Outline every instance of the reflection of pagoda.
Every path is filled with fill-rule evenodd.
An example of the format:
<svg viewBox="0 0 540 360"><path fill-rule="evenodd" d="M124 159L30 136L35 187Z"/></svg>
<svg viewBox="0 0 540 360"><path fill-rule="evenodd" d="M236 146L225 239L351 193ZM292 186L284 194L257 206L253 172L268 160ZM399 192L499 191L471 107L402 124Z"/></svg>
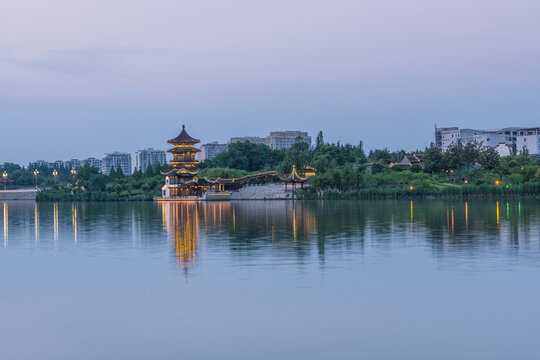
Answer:
<svg viewBox="0 0 540 360"><path fill-rule="evenodd" d="M170 162L171 168L161 173L166 177L165 185L162 189L162 198L186 198L201 197L209 185L214 187L215 183L205 178L199 180L196 176L198 172L198 161L195 160L195 154L201 151L193 146L201 141L193 138L185 132L185 127L183 124L181 133L174 139L168 141L168 143L173 144L175 147L167 151L173 153L173 160Z"/></svg>
<svg viewBox="0 0 540 360"><path fill-rule="evenodd" d="M162 204L162 208L164 225L174 243L174 252L178 267L186 269L194 267L197 250L197 246L199 233L198 214L198 206L193 203L181 203L167 202Z"/></svg>

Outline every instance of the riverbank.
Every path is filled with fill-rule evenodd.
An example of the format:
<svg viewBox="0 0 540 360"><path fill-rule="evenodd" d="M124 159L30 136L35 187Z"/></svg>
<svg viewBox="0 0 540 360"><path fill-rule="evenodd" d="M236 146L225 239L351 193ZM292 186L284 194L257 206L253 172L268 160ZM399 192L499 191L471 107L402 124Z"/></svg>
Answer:
<svg viewBox="0 0 540 360"><path fill-rule="evenodd" d="M531 182L518 185L497 186L484 184L480 185L463 185L441 186L397 187L378 187L344 191L335 189L324 190L304 189L299 191L298 198L307 199L325 199L329 200L336 199L388 199L421 198L439 198L443 199L448 198L505 198L528 197L540 197L540 182Z"/></svg>
<svg viewBox="0 0 540 360"><path fill-rule="evenodd" d="M299 189L296 193L286 191L282 184L270 184L246 186L238 191L233 192L230 200L360 200L383 199L471 199L476 198L480 199L499 198L533 198L540 197L540 182L531 182L513 186L477 185L457 185L437 187L431 187L423 186L406 188L402 187L378 187L344 191L334 189L319 191L312 188ZM51 201L87 202L122 201L153 201L154 195L137 191L116 193L117 192L87 191L72 192L62 188L44 190L38 193L35 200L40 202Z"/></svg>
<svg viewBox="0 0 540 360"><path fill-rule="evenodd" d="M0 201L15 200L35 200L36 197L38 192L36 189L18 189L14 190L0 190Z"/></svg>

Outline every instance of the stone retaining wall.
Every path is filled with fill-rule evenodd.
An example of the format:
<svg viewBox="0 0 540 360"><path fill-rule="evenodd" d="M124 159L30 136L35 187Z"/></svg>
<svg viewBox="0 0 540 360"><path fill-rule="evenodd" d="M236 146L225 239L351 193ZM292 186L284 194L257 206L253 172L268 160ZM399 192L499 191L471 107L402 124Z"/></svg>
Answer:
<svg viewBox="0 0 540 360"><path fill-rule="evenodd" d="M281 199L290 199L294 197L293 193L289 191L285 192L285 185L281 184L271 183L273 184L253 185L249 185L243 188L236 192L232 192L231 200L255 200L274 199L272 200Z"/></svg>
<svg viewBox="0 0 540 360"><path fill-rule="evenodd" d="M37 196L37 190L33 189L24 189L22 190L0 190L0 201L7 200L35 200L36 194Z"/></svg>

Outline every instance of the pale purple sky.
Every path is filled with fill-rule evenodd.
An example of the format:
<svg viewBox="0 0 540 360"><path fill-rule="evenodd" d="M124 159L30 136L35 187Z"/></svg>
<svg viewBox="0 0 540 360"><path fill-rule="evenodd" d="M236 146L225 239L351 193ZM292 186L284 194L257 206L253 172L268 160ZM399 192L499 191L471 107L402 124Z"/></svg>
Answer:
<svg viewBox="0 0 540 360"><path fill-rule="evenodd" d="M131 152L144 147L167 148L166 140L176 136L184 122L190 134L206 142L217 140L224 143L231 136L264 135L273 130L308 130L313 137L322 129L327 141L357 143L362 139L367 148L415 149L425 147L432 139L433 125L481 128L512 126L540 126L540 29L538 0L459 0L449 1L427 0L331 0L214 1L24 0L0 2L0 163L12 161L24 164L37 159L47 160L96 157L115 150Z"/></svg>

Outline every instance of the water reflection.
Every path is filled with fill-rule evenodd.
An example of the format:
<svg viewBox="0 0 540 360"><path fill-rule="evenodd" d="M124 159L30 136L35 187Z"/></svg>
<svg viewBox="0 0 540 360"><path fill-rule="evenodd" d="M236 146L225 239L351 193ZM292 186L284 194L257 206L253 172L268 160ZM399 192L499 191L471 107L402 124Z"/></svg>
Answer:
<svg viewBox="0 0 540 360"><path fill-rule="evenodd" d="M6 247L8 246L8 228L9 224L8 215L8 204L9 203L5 202L3 204L3 228L4 240L3 244L5 248Z"/></svg>
<svg viewBox="0 0 540 360"><path fill-rule="evenodd" d="M303 202L285 201L238 202L102 203L55 203L3 202L3 235L4 247L10 246L61 250L74 245L107 251L136 248L169 251L177 267L185 270L195 268L199 257L204 255L200 245L205 244L204 250L238 258L255 259L263 256L273 259L294 259L300 264L315 258L323 267L328 258L350 254L389 251L393 248L407 246L421 246L430 250L439 261L458 256L473 256L488 254L502 256L524 256L538 258L540 204L533 200L505 201L506 205L502 217L500 201L438 201L362 201Z"/></svg>
<svg viewBox="0 0 540 360"><path fill-rule="evenodd" d="M194 266L196 257L197 245L199 238L199 213L202 208L202 203L198 202L166 202L160 204L163 217L164 228L166 229L170 240L174 243L174 253L178 266L186 270ZM205 220L206 218L206 210L205 213Z"/></svg>
<svg viewBox="0 0 540 360"><path fill-rule="evenodd" d="M77 206L76 204L72 204L72 221L73 231L74 243L77 244L77 221L78 211Z"/></svg>

